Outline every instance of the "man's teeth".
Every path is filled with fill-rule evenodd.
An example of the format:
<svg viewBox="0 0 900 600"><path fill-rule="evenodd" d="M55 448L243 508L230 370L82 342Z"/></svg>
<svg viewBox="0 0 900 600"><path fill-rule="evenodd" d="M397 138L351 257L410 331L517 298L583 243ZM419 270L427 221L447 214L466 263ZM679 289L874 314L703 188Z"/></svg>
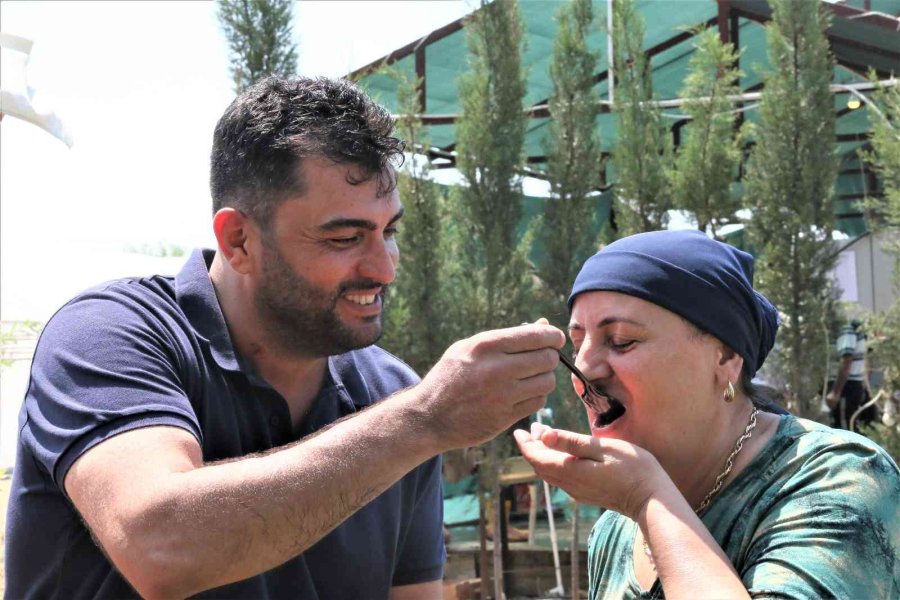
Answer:
<svg viewBox="0 0 900 600"><path fill-rule="evenodd" d="M361 305L369 305L374 303L377 295L373 294L369 295L351 295L347 294L346 298L351 301Z"/></svg>

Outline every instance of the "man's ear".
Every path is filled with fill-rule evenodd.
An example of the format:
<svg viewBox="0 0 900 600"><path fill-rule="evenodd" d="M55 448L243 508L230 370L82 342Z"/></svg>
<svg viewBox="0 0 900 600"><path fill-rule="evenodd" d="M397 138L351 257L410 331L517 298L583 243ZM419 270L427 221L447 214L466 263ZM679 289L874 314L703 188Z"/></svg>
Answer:
<svg viewBox="0 0 900 600"><path fill-rule="evenodd" d="M229 207L220 209L214 216L213 225L220 254L233 269L239 273L246 274L251 268L251 264L248 241L254 230L253 222L242 211Z"/></svg>
<svg viewBox="0 0 900 600"><path fill-rule="evenodd" d="M717 353L718 359L718 363L716 369L716 376L717 382L723 390L729 382L736 386L740 380L744 359L732 349L725 345L721 344Z"/></svg>

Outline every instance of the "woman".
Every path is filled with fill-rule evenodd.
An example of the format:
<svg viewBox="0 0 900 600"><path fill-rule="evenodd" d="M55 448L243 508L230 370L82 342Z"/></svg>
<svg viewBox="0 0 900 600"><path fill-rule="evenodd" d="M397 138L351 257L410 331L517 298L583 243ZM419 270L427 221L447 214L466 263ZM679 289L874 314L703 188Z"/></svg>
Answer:
<svg viewBox="0 0 900 600"><path fill-rule="evenodd" d="M530 432L515 432L522 453L543 479L566 490L577 501L606 508L590 534L589 565L590 598L666 597L670 598L900 598L900 469L881 448L863 437L784 414L774 414L751 382L773 344L778 324L776 309L752 287L752 256L693 231L666 231L633 235L609 245L586 262L576 280L569 301L571 316L569 332L576 351L576 364L596 389L592 393L573 377L577 391L585 395L592 437L535 425Z"/></svg>

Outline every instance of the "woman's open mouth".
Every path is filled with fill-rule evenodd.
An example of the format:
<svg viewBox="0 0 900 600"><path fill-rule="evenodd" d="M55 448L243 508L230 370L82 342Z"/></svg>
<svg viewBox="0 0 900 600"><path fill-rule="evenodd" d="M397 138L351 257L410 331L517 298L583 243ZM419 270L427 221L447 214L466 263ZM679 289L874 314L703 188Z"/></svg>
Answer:
<svg viewBox="0 0 900 600"><path fill-rule="evenodd" d="M606 402L609 406L609 408L602 412L598 412L593 424L594 427L599 428L608 426L618 419L626 413L625 407L621 403L611 396L605 395Z"/></svg>

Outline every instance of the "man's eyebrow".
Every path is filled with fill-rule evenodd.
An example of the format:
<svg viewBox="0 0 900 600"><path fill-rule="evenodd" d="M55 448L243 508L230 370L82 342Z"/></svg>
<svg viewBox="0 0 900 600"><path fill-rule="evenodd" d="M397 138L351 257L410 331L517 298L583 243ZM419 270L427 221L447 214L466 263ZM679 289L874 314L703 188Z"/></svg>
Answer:
<svg viewBox="0 0 900 600"><path fill-rule="evenodd" d="M645 327L644 324L626 317L616 316L611 316L605 318L595 325L597 329L619 322L632 324L641 327ZM582 331L586 328L582 324L573 321L569 323L568 328L571 331Z"/></svg>
<svg viewBox="0 0 900 600"><path fill-rule="evenodd" d="M370 231L374 231L378 229L377 224L371 220L354 218L337 217L319 226L318 229L325 232L330 231L353 228L358 229L364 229ZM395 215L388 221L388 226L392 225L400 219L404 213L404 209L402 206Z"/></svg>

